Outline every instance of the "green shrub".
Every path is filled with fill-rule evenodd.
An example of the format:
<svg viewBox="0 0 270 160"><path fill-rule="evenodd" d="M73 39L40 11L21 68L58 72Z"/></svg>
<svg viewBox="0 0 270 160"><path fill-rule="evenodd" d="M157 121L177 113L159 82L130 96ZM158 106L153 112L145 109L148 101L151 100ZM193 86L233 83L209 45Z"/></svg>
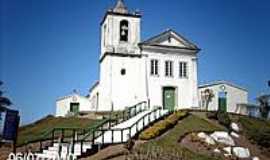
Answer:
<svg viewBox="0 0 270 160"><path fill-rule="evenodd" d="M154 126L154 127L160 129L158 130L162 130L161 131L166 129L168 125L166 121L160 121L162 122L157 122Z"/></svg>
<svg viewBox="0 0 270 160"><path fill-rule="evenodd" d="M177 122L178 120L178 118L176 114L173 114L171 115L164 121L169 124L166 124L170 127L174 126Z"/></svg>
<svg viewBox="0 0 270 160"><path fill-rule="evenodd" d="M253 129L249 130L247 135L249 140L253 141L252 142L257 144L265 148L269 148L270 146L270 131L268 127L268 129L262 126L262 127L255 130Z"/></svg>
<svg viewBox="0 0 270 160"><path fill-rule="evenodd" d="M172 127L177 124L178 120L179 120L187 116L187 112L184 112L178 111L166 118L166 119L156 123L151 127L150 127L144 131L139 135L139 139L144 140L149 140L158 136L162 134Z"/></svg>
<svg viewBox="0 0 270 160"><path fill-rule="evenodd" d="M264 120L261 120L253 118L245 117L241 117L239 120L244 130L244 132L250 141L259 145L265 148L270 148L270 126L268 122Z"/></svg>
<svg viewBox="0 0 270 160"><path fill-rule="evenodd" d="M217 112L207 112L206 115L208 119L213 119L217 120Z"/></svg>
<svg viewBox="0 0 270 160"><path fill-rule="evenodd" d="M255 133L252 135L252 138L257 144L266 148L269 148L270 146L270 132L269 128L268 131L266 128L262 128L260 129Z"/></svg>
<svg viewBox="0 0 270 160"><path fill-rule="evenodd" d="M227 112L219 111L217 114L217 118L219 123L222 125L223 125L227 128L230 128L231 121L228 113Z"/></svg>
<svg viewBox="0 0 270 160"><path fill-rule="evenodd" d="M139 139L144 140L148 140L153 138L159 135L159 130L158 129L154 127L152 127L148 128L146 131L142 132L139 136Z"/></svg>

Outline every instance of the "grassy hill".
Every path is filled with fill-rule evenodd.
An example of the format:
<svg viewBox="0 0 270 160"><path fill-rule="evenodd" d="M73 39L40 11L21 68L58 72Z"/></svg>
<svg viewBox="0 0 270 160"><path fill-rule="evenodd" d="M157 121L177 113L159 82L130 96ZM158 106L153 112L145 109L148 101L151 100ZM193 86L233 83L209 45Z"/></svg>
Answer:
<svg viewBox="0 0 270 160"><path fill-rule="evenodd" d="M146 159L165 160L170 159L174 160L179 160L179 156L182 160L221 160L225 157L215 155L215 156L198 149L198 148L202 147L212 153L213 147L210 149L203 145L197 148L191 148L181 141L193 133L202 132L211 133L215 131L222 131L227 129L216 121L207 118L206 114L201 112L191 112L190 115L178 121L176 125L160 136L148 141L135 140L136 143L132 150L128 151L126 148L126 145L116 145L110 146L102 150L96 154L90 157L85 158L84 160L97 160L101 159L116 160L123 160L127 159L134 160L142 160ZM253 154L259 156L263 160L267 158L270 152L265 145L257 145L258 137L259 133L263 139L268 141L267 136L268 132L270 129L270 122L253 118L243 116L231 115L233 121L238 123L242 129L243 135L240 142L243 140L244 144L248 144ZM195 145L199 144L199 142L192 144Z"/></svg>
<svg viewBox="0 0 270 160"><path fill-rule="evenodd" d="M227 130L226 128L215 121L208 119L205 113L197 112L193 112L187 117L182 120L173 128L161 136L154 139L141 144L134 148L145 154L149 154L150 151L154 155L156 154L162 157L168 154L173 154L179 156L184 160L188 159L199 160L209 160L224 159L221 157L212 156L201 151L196 150L198 149L188 147L180 144L180 141L187 135L191 133L203 132L210 133L214 131L218 131ZM243 145L249 145L251 152L259 156L263 159L270 156L270 121L263 120L244 116L231 115L231 119L239 124L242 128L243 136L239 142ZM208 150L208 146L206 146L205 150Z"/></svg>
<svg viewBox="0 0 270 160"><path fill-rule="evenodd" d="M268 148L268 152L270 152L270 125L270 121L262 120L253 118L245 117L240 117L239 116L238 121L241 125L243 129L243 131L245 135L251 142L256 144L265 148ZM270 157L270 153L268 154Z"/></svg>
<svg viewBox="0 0 270 160"><path fill-rule="evenodd" d="M100 120L96 120L81 118L77 118L73 117L69 118L64 118L49 116L46 117L31 124L23 126L19 128L18 136L17 145L20 146L26 143L33 142L35 142L41 139L45 139L48 137L44 136L44 134L49 132L50 131L54 128L87 128L92 126L100 122Z"/></svg>
<svg viewBox="0 0 270 160"><path fill-rule="evenodd" d="M218 130L224 130L224 127L221 126L210 122L198 116L192 114L187 117L178 123L175 127L159 138L152 140L149 141L138 146L139 151L140 150L148 151L155 150L159 150L159 152L168 153L176 153L182 157L185 157L185 159L207 160L215 160L214 158L198 153L196 153L186 148L179 145L179 139L180 139L186 135L193 132L202 132L200 131L208 132L212 132Z"/></svg>
<svg viewBox="0 0 270 160"><path fill-rule="evenodd" d="M219 131L226 130L226 128L215 121L211 120L206 117L205 113L197 112L193 112L186 117L181 120L172 128L167 131L160 136L154 139L147 141L136 141L135 147L129 152L125 149L125 145L115 146L109 146L106 151L106 148L100 152L91 157L84 158L86 159L100 159L99 157L103 157L101 159L111 159L105 157L113 157L118 160L124 159L128 156L131 156L139 152L143 154L155 154L160 157L165 157L166 160L166 154L172 155L176 155L182 158L182 160L190 159L197 160L212 160L223 159L211 156L200 151L194 151L193 148L189 148L184 145L180 143L181 139L192 133L201 132L211 133L211 132L219 130ZM56 118L52 116L48 116L32 124L24 126L19 129L18 144L21 145L27 142L34 142L44 138L44 134L50 130L55 127L64 127L87 128L92 126L100 122L96 120L75 118ZM270 139L270 121L266 121L248 117L243 116L231 115L231 119L241 125L243 131L243 135L245 135L246 139L252 143L252 146L258 148L258 150L263 150L262 154L269 155L270 150L267 150L267 145L269 145ZM265 151L261 148L266 148Z"/></svg>

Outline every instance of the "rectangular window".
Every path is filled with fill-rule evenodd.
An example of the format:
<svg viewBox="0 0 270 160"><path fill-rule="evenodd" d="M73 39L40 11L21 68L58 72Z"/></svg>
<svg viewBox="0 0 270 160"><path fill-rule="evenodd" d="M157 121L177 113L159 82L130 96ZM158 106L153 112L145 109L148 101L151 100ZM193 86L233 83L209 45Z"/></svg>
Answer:
<svg viewBox="0 0 270 160"><path fill-rule="evenodd" d="M173 62L171 61L165 61L165 76L169 77L173 77Z"/></svg>
<svg viewBox="0 0 270 160"><path fill-rule="evenodd" d="M179 65L179 77L182 78L187 78L188 77L187 68L188 70L187 66L187 62L180 62Z"/></svg>
<svg viewBox="0 0 270 160"><path fill-rule="evenodd" d="M153 59L149 62L151 62L150 66L151 64L150 68L151 66L150 70L150 74L154 76L158 76L159 74L159 70L158 72L159 69L158 64L159 66L158 62L159 64L158 60Z"/></svg>

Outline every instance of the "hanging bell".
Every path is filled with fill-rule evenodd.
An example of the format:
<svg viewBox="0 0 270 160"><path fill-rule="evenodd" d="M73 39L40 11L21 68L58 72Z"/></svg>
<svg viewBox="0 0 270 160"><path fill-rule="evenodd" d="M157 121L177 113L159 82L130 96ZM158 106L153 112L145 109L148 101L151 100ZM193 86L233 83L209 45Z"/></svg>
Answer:
<svg viewBox="0 0 270 160"><path fill-rule="evenodd" d="M122 28L122 30L128 30L128 27L124 25L120 28Z"/></svg>

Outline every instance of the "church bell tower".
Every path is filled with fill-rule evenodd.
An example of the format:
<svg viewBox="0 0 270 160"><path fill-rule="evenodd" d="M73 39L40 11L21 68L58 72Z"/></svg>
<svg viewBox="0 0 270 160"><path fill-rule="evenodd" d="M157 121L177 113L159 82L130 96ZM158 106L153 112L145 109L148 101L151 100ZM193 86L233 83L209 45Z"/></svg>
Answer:
<svg viewBox="0 0 270 160"><path fill-rule="evenodd" d="M101 57L99 58L104 58L105 53L111 53L132 54L138 54L138 44L140 41L140 32L141 14L138 12L130 12L126 6L123 0L117 0L116 4L113 9L109 9L106 13L101 23Z"/></svg>
<svg viewBox="0 0 270 160"><path fill-rule="evenodd" d="M145 81L144 76L145 75L144 70L145 70L144 63L138 44L140 41L140 36L141 16L139 12L130 12L122 0L117 0L116 4L113 9L109 9L106 13L101 23L101 46L100 63L99 102L99 110L108 111L122 110L126 107L145 100L145 95L144 86Z"/></svg>

